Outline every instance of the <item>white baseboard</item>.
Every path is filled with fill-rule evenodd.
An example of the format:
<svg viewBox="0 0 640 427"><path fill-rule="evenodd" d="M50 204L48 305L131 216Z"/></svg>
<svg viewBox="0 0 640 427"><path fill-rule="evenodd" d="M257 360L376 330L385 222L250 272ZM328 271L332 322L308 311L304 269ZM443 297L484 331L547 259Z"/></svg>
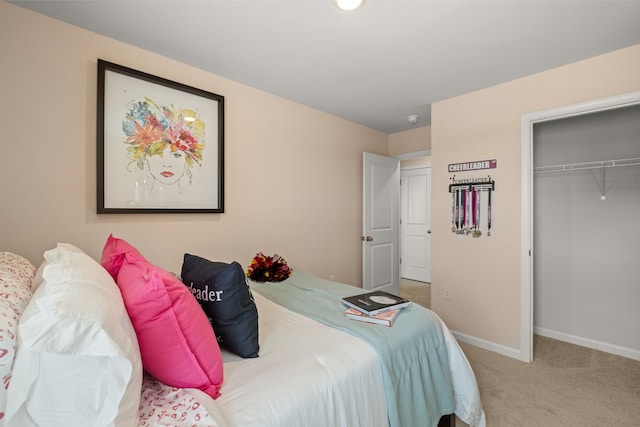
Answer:
<svg viewBox="0 0 640 427"><path fill-rule="evenodd" d="M567 342L589 348L594 349L640 361L640 350L616 345L568 334L539 327L534 327L534 333L543 336Z"/></svg>
<svg viewBox="0 0 640 427"><path fill-rule="evenodd" d="M546 337L554 339L613 354L640 361L640 350L616 345L560 332L538 327L534 327L534 333ZM487 350L522 361L528 362L527 358L524 358L520 350L509 347L459 332L451 331L455 338L459 341Z"/></svg>
<svg viewBox="0 0 640 427"><path fill-rule="evenodd" d="M457 340L483 349L491 351L522 361L528 362L528 358L524 358L520 350L512 348L479 338L452 330L451 332Z"/></svg>

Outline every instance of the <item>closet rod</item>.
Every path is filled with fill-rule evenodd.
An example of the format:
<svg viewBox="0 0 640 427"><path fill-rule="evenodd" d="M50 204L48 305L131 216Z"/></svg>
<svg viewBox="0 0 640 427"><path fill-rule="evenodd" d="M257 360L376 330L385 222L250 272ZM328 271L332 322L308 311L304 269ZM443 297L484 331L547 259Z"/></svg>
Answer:
<svg viewBox="0 0 640 427"><path fill-rule="evenodd" d="M592 162L578 163L559 165L548 166L534 167L534 173L541 173L562 172L576 170L598 169L603 168L623 166L629 166L640 165L640 158L629 158L627 159L611 160Z"/></svg>

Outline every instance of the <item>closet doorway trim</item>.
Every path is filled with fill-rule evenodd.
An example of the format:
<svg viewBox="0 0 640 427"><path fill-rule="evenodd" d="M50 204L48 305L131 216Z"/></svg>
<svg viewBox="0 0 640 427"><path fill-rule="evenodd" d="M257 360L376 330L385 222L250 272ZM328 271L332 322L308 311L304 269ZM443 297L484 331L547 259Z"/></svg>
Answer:
<svg viewBox="0 0 640 427"><path fill-rule="evenodd" d="M530 363L533 359L533 256L533 147L533 128L534 124L636 105L640 104L640 91L638 91L567 106L525 114L521 116L521 248L520 325L520 360Z"/></svg>

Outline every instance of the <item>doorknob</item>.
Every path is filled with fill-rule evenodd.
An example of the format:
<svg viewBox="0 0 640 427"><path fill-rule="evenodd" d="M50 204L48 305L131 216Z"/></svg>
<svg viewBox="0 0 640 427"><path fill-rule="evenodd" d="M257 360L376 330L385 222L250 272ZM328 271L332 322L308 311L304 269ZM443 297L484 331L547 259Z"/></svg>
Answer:
<svg viewBox="0 0 640 427"><path fill-rule="evenodd" d="M431 229L428 229L427 232L427 234L431 234Z"/></svg>
<svg viewBox="0 0 640 427"><path fill-rule="evenodd" d="M361 239L363 241L371 241L374 239L370 236L362 236Z"/></svg>

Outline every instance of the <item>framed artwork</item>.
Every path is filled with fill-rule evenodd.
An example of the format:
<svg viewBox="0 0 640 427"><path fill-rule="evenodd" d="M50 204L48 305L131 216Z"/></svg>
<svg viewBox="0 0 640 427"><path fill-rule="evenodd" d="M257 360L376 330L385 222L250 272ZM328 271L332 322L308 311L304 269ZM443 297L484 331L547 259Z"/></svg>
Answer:
<svg viewBox="0 0 640 427"><path fill-rule="evenodd" d="M224 97L219 95L99 59L98 64L97 131L97 213L224 213Z"/></svg>

